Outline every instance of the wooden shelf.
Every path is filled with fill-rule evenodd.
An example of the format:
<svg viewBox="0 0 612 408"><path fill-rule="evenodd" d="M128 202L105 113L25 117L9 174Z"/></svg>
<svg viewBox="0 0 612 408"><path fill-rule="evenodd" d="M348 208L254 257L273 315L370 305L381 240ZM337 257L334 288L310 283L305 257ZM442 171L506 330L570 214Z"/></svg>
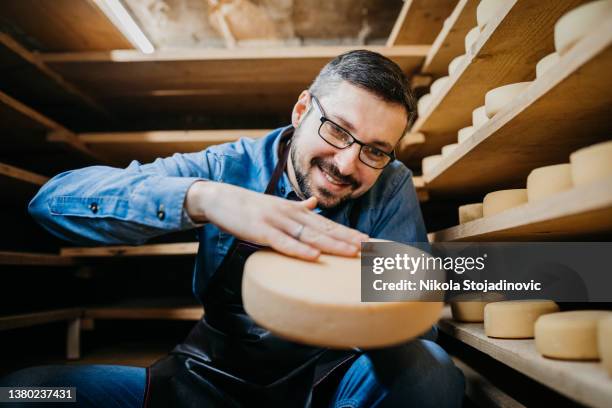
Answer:
<svg viewBox="0 0 612 408"><path fill-rule="evenodd" d="M612 180L608 179L588 185L577 187L533 203L528 203L505 211L489 217L479 219L430 234L429 237L432 242L461 241L478 241L491 240L524 241L535 240L540 241L583 236L589 234L603 234L612 232Z"/></svg>
<svg viewBox="0 0 612 408"><path fill-rule="evenodd" d="M451 12L457 1L458 0L405 0L402 8L389 37L387 42L387 46L418 44L431 44L442 27L446 18Z"/></svg>
<svg viewBox="0 0 612 408"><path fill-rule="evenodd" d="M86 133L78 135L80 141L91 150L124 164L128 163L132 160L138 160L143 163L150 162L159 157L168 157L175 153L197 152L213 145L236 141L241 137L248 137L257 138L266 135L271 130L205 130L195 131L161 131L118 133Z"/></svg>
<svg viewBox="0 0 612 408"><path fill-rule="evenodd" d="M559 17L569 10L585 1L579 0L570 0L561 2L554 0L546 0L535 2L513 0L506 3L495 17L487 24L456 74L432 101L424 113L414 124L411 131L425 133L425 144L419 149L420 157L439 153L442 146L456 142L458 129L471 125L471 114L474 109L484 104L484 95L489 90L506 84L530 80L535 77L535 65L538 60L553 51L553 27Z"/></svg>
<svg viewBox="0 0 612 408"><path fill-rule="evenodd" d="M77 258L82 257L88 257L92 258L101 257L128 257L151 256L172 256L193 255L197 254L199 243L195 242L190 242L186 243L157 244L137 246L114 246L92 247L76 247L62 248L60 252L60 256L65 256Z"/></svg>
<svg viewBox="0 0 612 408"><path fill-rule="evenodd" d="M55 254L39 253L32 253L12 251L0 251L0 265L31 266L71 266L76 264L73 258Z"/></svg>
<svg viewBox="0 0 612 408"><path fill-rule="evenodd" d="M600 407L608 407L612 397L612 380L601 364L594 362L578 362L562 361L544 358L535 349L534 339L513 340L488 338L484 333L483 325L479 323L461 323L454 321L450 318L450 309L446 308L444 316L438 323L440 330L533 379L576 401L589 406Z"/></svg>
<svg viewBox="0 0 612 408"><path fill-rule="evenodd" d="M612 138L612 124L610 120L612 113L612 79L608 73L612 71L612 19L610 19L563 56L559 64L531 84L527 90L504 108L432 170L425 179L432 194L462 194L486 192L513 186L524 186L527 175L535 168L545 165L568 162L570 153L579 148Z"/></svg>
<svg viewBox="0 0 612 408"><path fill-rule="evenodd" d="M82 316L83 310L79 308L69 308L65 309L62 309L15 315L4 316L0 316L0 331L5 330L28 327L60 321L66 321L78 319Z"/></svg>
<svg viewBox="0 0 612 408"><path fill-rule="evenodd" d="M113 307L103 307L87 308L83 317L96 320L149 320L153 319L162 320L179 320L196 321L200 320L204 312L202 306L154 307L138 307L134 306L126 307L117 306Z"/></svg>
<svg viewBox="0 0 612 408"><path fill-rule="evenodd" d="M423 73L430 74L436 78L448 75L448 66L452 59L465 53L465 37L469 30L477 25L476 14L476 8L479 2L478 0L460 0L437 36L425 60L422 70Z"/></svg>
<svg viewBox="0 0 612 408"><path fill-rule="evenodd" d="M0 197L7 198L12 198L13 201L18 200L28 200L34 196L36 192L49 178L42 176L4 163L0 163Z"/></svg>

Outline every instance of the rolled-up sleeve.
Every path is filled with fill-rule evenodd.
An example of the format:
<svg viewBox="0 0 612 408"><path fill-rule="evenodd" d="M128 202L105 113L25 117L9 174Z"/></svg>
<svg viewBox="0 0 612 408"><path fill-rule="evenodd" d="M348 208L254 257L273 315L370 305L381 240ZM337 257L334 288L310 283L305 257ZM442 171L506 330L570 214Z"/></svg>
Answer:
<svg viewBox="0 0 612 408"><path fill-rule="evenodd" d="M125 169L102 166L93 166L61 173L47 182L30 202L29 211L33 218L46 229L58 237L79 244L141 244L156 236L175 231L190 229L197 226L184 211L184 202L187 191L194 182L201 180L215 180L218 176L220 164L218 155L210 149L198 153L176 154L170 157L157 159L153 162L144 165L134 161Z"/></svg>

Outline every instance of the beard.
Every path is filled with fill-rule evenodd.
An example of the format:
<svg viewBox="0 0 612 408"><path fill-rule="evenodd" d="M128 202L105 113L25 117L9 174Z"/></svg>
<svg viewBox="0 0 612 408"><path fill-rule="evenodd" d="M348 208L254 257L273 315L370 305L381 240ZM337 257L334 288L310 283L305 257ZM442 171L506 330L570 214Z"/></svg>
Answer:
<svg viewBox="0 0 612 408"><path fill-rule="evenodd" d="M290 149L290 155L298 187L305 199L313 196L317 197L319 208L330 209L336 207L351 199L352 192L360 187L360 183L352 177L343 175L331 160L320 157L314 157L310 159L306 167L302 166L299 144L301 129L296 128L294 134ZM315 167L319 167L320 170L332 176L341 182L350 185L350 189L347 193L341 194L334 193L322 187L317 187L313 186L312 177L312 172Z"/></svg>

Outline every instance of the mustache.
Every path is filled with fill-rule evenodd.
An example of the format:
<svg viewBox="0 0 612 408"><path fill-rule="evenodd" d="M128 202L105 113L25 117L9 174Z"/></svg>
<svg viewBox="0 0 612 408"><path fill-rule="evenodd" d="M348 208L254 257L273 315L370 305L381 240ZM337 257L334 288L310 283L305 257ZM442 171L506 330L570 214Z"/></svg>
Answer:
<svg viewBox="0 0 612 408"><path fill-rule="evenodd" d="M340 172L334 164L323 160L322 158L313 158L311 161L311 165L315 165L319 167L337 179L342 183L349 184L354 188L352 189L357 189L360 185L360 183L352 177L348 175L346 176L341 174Z"/></svg>

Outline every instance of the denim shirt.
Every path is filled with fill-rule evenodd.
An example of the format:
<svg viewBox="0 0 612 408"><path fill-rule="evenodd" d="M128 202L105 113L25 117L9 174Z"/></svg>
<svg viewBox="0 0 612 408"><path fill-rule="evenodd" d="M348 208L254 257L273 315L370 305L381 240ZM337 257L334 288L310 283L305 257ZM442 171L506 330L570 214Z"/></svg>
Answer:
<svg viewBox="0 0 612 408"><path fill-rule="evenodd" d="M278 161L277 150L281 132L286 128L280 128L259 139L242 138L236 142L213 146L201 152L181 154L177 153L170 157L157 159L146 165L133 160L126 169L103 166L93 166L61 173L47 182L29 204L29 211L33 218L54 235L80 245L119 244L139 245L156 236L175 231L195 229L200 243L196 259L193 280L193 292L201 300L208 283L230 247L234 237L211 224L198 225L190 219L183 207L187 190L197 180L208 180L232 184L263 193ZM386 167L373 187L363 196L357 229L374 237L408 244L412 242L427 242L426 233L410 170L397 160ZM315 210L324 216L344 225L349 225L348 215L353 202L349 201L331 210ZM285 172L276 187L276 195L290 199L297 197Z"/></svg>

